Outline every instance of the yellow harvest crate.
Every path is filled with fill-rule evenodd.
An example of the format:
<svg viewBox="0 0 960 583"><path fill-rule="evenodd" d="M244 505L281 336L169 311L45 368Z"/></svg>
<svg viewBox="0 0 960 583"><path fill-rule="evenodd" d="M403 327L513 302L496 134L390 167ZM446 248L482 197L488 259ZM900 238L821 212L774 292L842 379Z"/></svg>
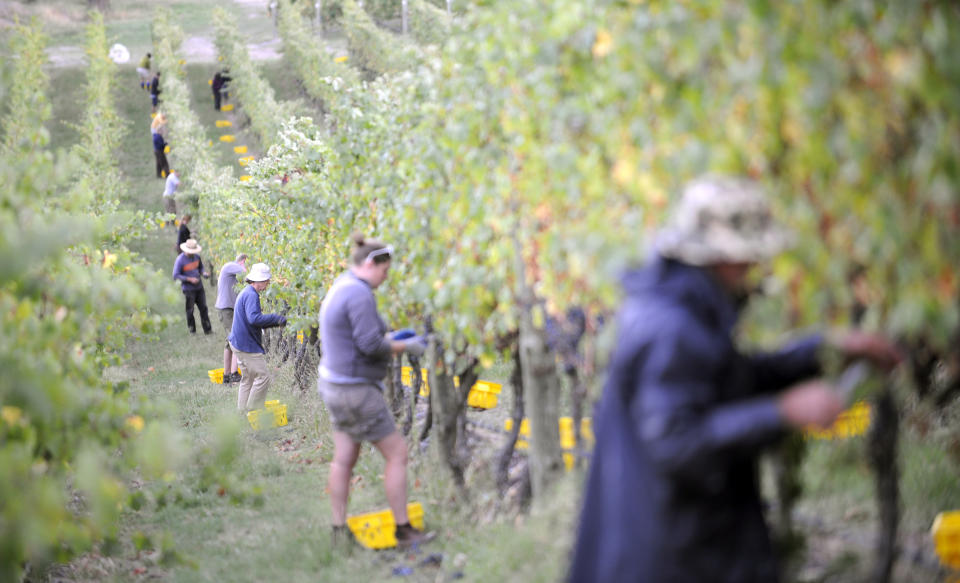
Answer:
<svg viewBox="0 0 960 583"><path fill-rule="evenodd" d="M477 408L488 409L496 406L498 401L498 396L502 390L502 384L479 380L473 386L468 396L468 405ZM422 382L419 394L422 398L430 395L430 388L428 382L428 372L426 368L422 368L421 371ZM402 384L408 387L412 385L412 368L407 365L401 368L401 380ZM459 386L459 377L454 377L455 386Z"/></svg>
<svg viewBox="0 0 960 583"><path fill-rule="evenodd" d="M358 515L347 518L347 525L359 543L370 549L382 549L395 547L397 543L395 536L395 521L391 510L385 510ZM422 506L418 501L406 505L410 524L421 531L424 527L423 510Z"/></svg>
<svg viewBox="0 0 960 583"><path fill-rule="evenodd" d="M252 179L252 176L250 175L243 175L239 177L240 182L241 181L245 181L244 182L248 181Z"/></svg>
<svg viewBox="0 0 960 583"><path fill-rule="evenodd" d="M164 153L170 153L170 146L168 145L167 144L164 148Z"/></svg>
<svg viewBox="0 0 960 583"><path fill-rule="evenodd" d="M223 384L223 378L224 368L219 368L217 369L213 369L208 371L208 376L211 382L215 384Z"/></svg>
<svg viewBox="0 0 960 583"><path fill-rule="evenodd" d="M224 368L216 368L208 371L208 376L211 382L218 384L223 384ZM242 371L238 366L238 371L242 376Z"/></svg>
<svg viewBox="0 0 960 583"><path fill-rule="evenodd" d="M943 564L953 569L960 569L960 511L947 511L937 515L932 525L931 532L937 554Z"/></svg>
<svg viewBox="0 0 960 583"><path fill-rule="evenodd" d="M231 143L235 141L235 136L230 134L226 134L222 136L220 136L219 140L226 143Z"/></svg>
<svg viewBox="0 0 960 583"><path fill-rule="evenodd" d="M256 159L255 158L254 156L245 156L240 158L239 157L238 162L241 166L245 166Z"/></svg>
<svg viewBox="0 0 960 583"><path fill-rule="evenodd" d="M304 338L305 338L303 330L298 330L297 335L297 342L301 344L304 342Z"/></svg>
<svg viewBox="0 0 960 583"><path fill-rule="evenodd" d="M561 448L565 450L572 450L575 446L573 428L573 419L569 417L560 417L558 421ZM592 448L595 438L592 428L592 418L581 418L580 431L581 436L588 446ZM521 423L519 437L529 438L530 431L528 418L524 418ZM569 470L573 468L575 459L574 454L564 452L563 457L565 467ZM529 445L526 439L518 439L514 448L519 449L528 449ZM508 419L504 421L504 429L509 432L512 428L513 419Z"/></svg>
<svg viewBox="0 0 960 583"><path fill-rule="evenodd" d="M287 405L279 403L278 399L265 402L265 408L251 411L247 413L247 418L252 428L256 430L284 426L288 424L287 411Z"/></svg>
<svg viewBox="0 0 960 583"><path fill-rule="evenodd" d="M421 368L421 372L422 382L419 394L421 397L425 397L429 396L428 373L427 368ZM401 367L401 381L404 386L412 386L412 368L408 366Z"/></svg>
<svg viewBox="0 0 960 583"><path fill-rule="evenodd" d="M228 127L232 127L232 122L228 120L216 120L215 125L216 123L216 127L221 128Z"/></svg>
<svg viewBox="0 0 960 583"><path fill-rule="evenodd" d="M343 63L347 61L348 60L348 56L346 55L342 55L344 56L339 56L334 59L336 63Z"/></svg>
<svg viewBox="0 0 960 583"><path fill-rule="evenodd" d="M212 81L213 81L212 79L208 79L208 85L212 86Z"/></svg>
<svg viewBox="0 0 960 583"><path fill-rule="evenodd" d="M502 388L501 384L480 380L475 383L468 394L468 406L483 409L489 409L495 407L498 401L498 396L501 392Z"/></svg>
<svg viewBox="0 0 960 583"><path fill-rule="evenodd" d="M178 62L179 65L183 65L187 62L183 59L180 59Z"/></svg>
<svg viewBox="0 0 960 583"><path fill-rule="evenodd" d="M247 153L248 150L247 146L235 146L234 148L234 152L238 154L243 154Z"/></svg>
<svg viewBox="0 0 960 583"><path fill-rule="evenodd" d="M221 107L221 111L226 111L228 112L233 110L235 105L231 104L226 104Z"/></svg>
<svg viewBox="0 0 960 583"><path fill-rule="evenodd" d="M859 401L841 414L830 428L823 430L815 428L806 429L807 436L817 439L843 439L864 434L870 426L871 418L871 409L869 404L863 401Z"/></svg>

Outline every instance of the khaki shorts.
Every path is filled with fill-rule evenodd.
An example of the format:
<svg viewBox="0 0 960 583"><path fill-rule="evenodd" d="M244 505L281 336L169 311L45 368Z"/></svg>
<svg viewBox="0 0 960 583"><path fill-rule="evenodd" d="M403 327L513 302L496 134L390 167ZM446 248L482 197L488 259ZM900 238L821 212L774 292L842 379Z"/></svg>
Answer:
<svg viewBox="0 0 960 583"><path fill-rule="evenodd" d="M218 309L218 317L225 330L228 338L231 332L234 315L234 308L224 308L222 309ZM228 341L224 348L226 349L231 348Z"/></svg>
<svg viewBox="0 0 960 583"><path fill-rule="evenodd" d="M376 385L370 384L345 385L335 384L320 378L318 382L318 391L328 410L334 429L345 433L356 442L377 442L396 431L394 420L381 391Z"/></svg>

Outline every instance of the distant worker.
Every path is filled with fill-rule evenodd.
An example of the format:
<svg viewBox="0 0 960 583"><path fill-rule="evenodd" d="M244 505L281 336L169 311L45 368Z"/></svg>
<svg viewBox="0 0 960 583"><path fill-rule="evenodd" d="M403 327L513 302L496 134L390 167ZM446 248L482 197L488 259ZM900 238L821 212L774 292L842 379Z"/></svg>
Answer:
<svg viewBox="0 0 960 583"><path fill-rule="evenodd" d="M227 339L232 331L236 299L238 295L237 287L238 281L237 276L246 272L245 264L248 256L242 252L234 260L223 265L218 276L217 289L217 299L214 307L218 310L219 319L225 330ZM237 357L233 352L228 340L225 340L223 359L224 367L223 383L239 382L241 378L238 369Z"/></svg>
<svg viewBox="0 0 960 583"><path fill-rule="evenodd" d="M140 62L136 70L139 76L140 86L142 90L149 90L151 77L150 75L151 63L151 53L148 52Z"/></svg>
<svg viewBox="0 0 960 583"><path fill-rule="evenodd" d="M200 314L201 324L205 334L212 334L212 327L210 323L203 284L200 278L210 276L203 268L202 258L198 255L202 249L194 239L190 239L181 245L182 252L175 261L173 272L173 278L181 282L181 289L185 299L186 320L190 334L196 334L196 325L194 315L194 306L196 306Z"/></svg>
<svg viewBox="0 0 960 583"><path fill-rule="evenodd" d="M175 244L175 248L179 253L181 245L191 238L191 232L188 226L192 219L192 214L186 213L181 217L178 231L177 240Z"/></svg>
<svg viewBox="0 0 960 583"><path fill-rule="evenodd" d="M588 478L569 580L575 583L612 582L704 582L769 583L779 581L779 570L763 516L756 465L760 451L790 429L830 426L844 405L830 384L813 378L821 374L816 352L827 341L848 358L865 358L888 370L901 359L894 346L879 336L858 332L806 338L777 352L749 354L740 351L732 336L739 309L747 298L749 270L779 252L788 240L772 219L765 197L754 183L735 179L711 177L691 183L684 192L673 222L657 237L655 258L645 268L625 274L626 297L618 318L618 337L604 390L594 416L596 444Z"/></svg>
<svg viewBox="0 0 960 583"><path fill-rule="evenodd" d="M164 178L170 173L169 164L165 152L167 144L165 137L165 127L166 119L162 112L158 112L151 123L151 136L156 165L156 172L157 178Z"/></svg>
<svg viewBox="0 0 960 583"><path fill-rule="evenodd" d="M221 99L226 90L227 83L233 79L227 75L225 71L222 72L218 71L214 76L212 82L212 88L214 99L214 106L216 111L220 111L221 107Z"/></svg>
<svg viewBox="0 0 960 583"><path fill-rule="evenodd" d="M407 443L397 429L383 394L383 382L391 356L404 352L420 355L424 353L426 342L421 336L395 341L387 332L387 326L378 313L374 292L387 278L394 249L378 241L354 234L350 268L335 281L323 298L319 318L321 342L323 349L318 375L318 391L327 408L333 428L334 451L328 483L333 519L333 536L336 541L349 541L350 534L345 524L350 479L363 442L371 442L385 458L384 483L388 502L396 523L395 536L400 547L429 540L429 536L411 526L407 512Z"/></svg>
<svg viewBox="0 0 960 583"><path fill-rule="evenodd" d="M154 76L150 84L150 91L152 107L152 111L156 111L158 105L159 99L159 94L162 92L159 85L161 72L157 71Z"/></svg>
<svg viewBox="0 0 960 583"><path fill-rule="evenodd" d="M260 295L270 285L271 275L269 267L263 263L257 263L252 265L245 281L250 284L242 290L236 300L232 327L228 341L243 371L238 390L238 401L237 405L239 413L244 414L252 410L263 408L271 380L265 356L265 351L262 341L262 329L286 325L286 318L281 314L262 314Z"/></svg>
<svg viewBox="0 0 960 583"><path fill-rule="evenodd" d="M176 169L172 169L167 176L162 197L164 205L164 209L166 213L176 216L176 202L175 195L180 184L179 173ZM166 223L168 225L173 225L173 218L169 218Z"/></svg>

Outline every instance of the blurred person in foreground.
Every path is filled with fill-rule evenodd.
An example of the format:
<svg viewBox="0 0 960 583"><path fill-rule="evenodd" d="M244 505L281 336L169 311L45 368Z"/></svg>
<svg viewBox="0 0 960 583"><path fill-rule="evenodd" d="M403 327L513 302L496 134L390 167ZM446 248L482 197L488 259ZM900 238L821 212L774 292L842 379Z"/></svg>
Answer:
<svg viewBox="0 0 960 583"><path fill-rule="evenodd" d="M830 426L844 405L830 385L815 378L821 373L816 354L828 342L848 358L865 358L888 370L901 359L893 344L878 336L855 331L808 337L772 353L740 353L733 339L733 329L747 294L748 271L786 247L787 237L773 221L766 200L755 183L720 177L697 180L686 188L673 221L656 239L655 256L645 268L627 273L623 280L626 296L618 318L618 338L604 392L595 412L596 447L588 478L569 580L573 582L776 582L780 574L762 511L756 464L762 449L792 429Z"/></svg>
<svg viewBox="0 0 960 583"><path fill-rule="evenodd" d="M385 458L384 483L387 499L395 520L397 545L403 547L427 541L431 537L410 525L407 509L407 445L403 436L397 429L383 394L383 382L391 356L405 352L422 356L427 342L421 337L388 333L387 325L378 312L374 292L387 278L391 264L393 249L379 241L354 233L350 267L332 285L323 299L319 316L321 343L323 350L318 372L318 391L328 410L333 428L334 452L328 483L333 519L333 540L339 544L351 537L345 523L351 473L359 457L362 442L371 442Z"/></svg>
<svg viewBox="0 0 960 583"><path fill-rule="evenodd" d="M235 303L232 325L228 340L231 349L243 371L238 390L238 413L245 414L253 409L263 409L271 379L266 360L262 340L262 329L286 325L286 317L280 314L263 314L261 308L260 295L271 283L271 271L266 263L257 263L252 265L246 277L247 286L238 295Z"/></svg>
<svg viewBox="0 0 960 583"><path fill-rule="evenodd" d="M238 295L236 287L238 283L237 276L246 272L246 266L247 254L239 253L235 260L224 264L219 273L217 285L217 298L215 304L220 322L223 326L228 338L232 330L234 315L234 309ZM223 356L224 372L223 383L239 382L241 378L238 368L238 361L230 345L229 340L225 340L225 344Z"/></svg>

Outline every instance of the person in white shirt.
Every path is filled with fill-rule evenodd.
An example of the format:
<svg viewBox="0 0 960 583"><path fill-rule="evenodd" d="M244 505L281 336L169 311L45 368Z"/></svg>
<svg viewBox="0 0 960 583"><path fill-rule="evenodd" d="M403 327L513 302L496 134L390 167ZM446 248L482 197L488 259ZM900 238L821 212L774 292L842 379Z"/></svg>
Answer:
<svg viewBox="0 0 960 583"><path fill-rule="evenodd" d="M163 200L165 212L176 215L176 206L175 193L180 184L179 173L177 169L172 169L165 180L165 187L163 193ZM173 224L173 220L171 219L167 221L168 226Z"/></svg>

